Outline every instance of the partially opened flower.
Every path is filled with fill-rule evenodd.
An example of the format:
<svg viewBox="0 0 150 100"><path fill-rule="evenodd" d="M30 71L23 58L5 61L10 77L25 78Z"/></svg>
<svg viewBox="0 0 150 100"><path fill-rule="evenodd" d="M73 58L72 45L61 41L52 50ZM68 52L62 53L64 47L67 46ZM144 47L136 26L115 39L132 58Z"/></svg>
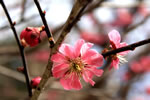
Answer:
<svg viewBox="0 0 150 100"><path fill-rule="evenodd" d="M66 44L62 44L59 49L59 52L53 55L52 55L51 59L54 63L52 71L54 77L57 78L61 78L60 81L61 85L67 90L74 89L78 90L82 88L82 86L80 82L81 77L83 77L84 81L87 82L88 82L93 86L95 83L92 79L94 75L99 76L101 76L103 72L103 70L96 68L102 66L103 62L103 58L101 54L100 54L96 51L91 49L91 47L94 45L91 43L85 43L84 40L80 39L80 41L79 39L73 48L71 45Z"/></svg>
<svg viewBox="0 0 150 100"><path fill-rule="evenodd" d="M40 43L40 34L43 29L43 27L28 27L26 28L21 32L20 37L21 39L21 43L24 47L28 46L28 45L32 47L35 46Z"/></svg>
<svg viewBox="0 0 150 100"><path fill-rule="evenodd" d="M108 32L108 36L110 41L111 49L116 49L122 47L127 46L127 43L124 42L120 43L121 39L119 32L115 30L112 30L109 34ZM119 53L118 53L111 56L112 61L111 66L110 68L114 67L116 69L120 68L119 67L119 62L124 63L122 62L126 62L126 60L122 57L126 55L129 51L124 51Z"/></svg>

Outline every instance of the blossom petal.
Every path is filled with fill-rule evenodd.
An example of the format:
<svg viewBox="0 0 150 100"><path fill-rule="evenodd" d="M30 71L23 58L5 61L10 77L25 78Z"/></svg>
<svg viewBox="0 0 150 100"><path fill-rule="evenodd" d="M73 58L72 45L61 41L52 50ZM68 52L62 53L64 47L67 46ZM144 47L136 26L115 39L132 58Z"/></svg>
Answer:
<svg viewBox="0 0 150 100"><path fill-rule="evenodd" d="M93 52L94 55L92 55L94 56L90 55L89 56L87 52L87 57L83 59L88 65L98 66L96 67L102 66L103 62L103 56L97 52L95 50L95 55ZM94 51L94 50L90 50L93 51ZM88 53L90 54L90 52ZM88 49L88 51L89 51L89 50Z"/></svg>
<svg viewBox="0 0 150 100"><path fill-rule="evenodd" d="M94 45L91 43L84 43L82 47L81 48L80 53L81 51L81 56L84 56L86 54L87 50L88 50Z"/></svg>
<svg viewBox="0 0 150 100"><path fill-rule="evenodd" d="M113 59L111 65L109 66L112 66L108 69L111 69L113 67L116 69L120 68L119 67L119 59L118 58L114 60Z"/></svg>
<svg viewBox="0 0 150 100"><path fill-rule="evenodd" d="M59 77L63 77L65 73L69 70L69 64L58 64L60 65L53 66L52 72L54 77L59 78Z"/></svg>
<svg viewBox="0 0 150 100"><path fill-rule="evenodd" d="M66 78L64 77L60 79L60 82L64 89L68 90L72 89L71 84L70 85L71 78Z"/></svg>
<svg viewBox="0 0 150 100"><path fill-rule="evenodd" d="M92 72L97 76L99 77L102 76L102 75L104 71L102 69L98 69L95 67L91 67L93 66L87 68L87 69Z"/></svg>
<svg viewBox="0 0 150 100"><path fill-rule="evenodd" d="M74 50L75 56L76 57L77 57L81 54L80 53L81 48L85 42L83 39L80 39L80 41L79 39L75 45L75 50L74 48L75 52Z"/></svg>
<svg viewBox="0 0 150 100"><path fill-rule="evenodd" d="M79 79L78 75L75 73L71 73L71 75L67 77L67 76L63 78L62 77L60 81L61 85L65 88L64 89L68 90L72 89L79 90L83 87L82 86Z"/></svg>
<svg viewBox="0 0 150 100"><path fill-rule="evenodd" d="M81 59L86 60L87 60L92 56L96 55L98 53L94 50L87 50L83 56L81 56Z"/></svg>
<svg viewBox="0 0 150 100"><path fill-rule="evenodd" d="M112 42L116 45L120 43L121 39L119 32L116 30L112 30L112 31L108 33L108 36L110 40L110 42Z"/></svg>
<svg viewBox="0 0 150 100"><path fill-rule="evenodd" d="M87 70L85 70L82 75L84 80L86 81L84 82L89 82L93 87L95 83L92 79L93 75L93 73Z"/></svg>
<svg viewBox="0 0 150 100"><path fill-rule="evenodd" d="M57 54L52 55L51 60L54 62L61 63L66 62L66 60L65 56L59 53L55 53Z"/></svg>
<svg viewBox="0 0 150 100"><path fill-rule="evenodd" d="M75 73L72 75L72 79L71 84L72 88L76 90L80 90L82 87L82 86L79 79L78 75Z"/></svg>
<svg viewBox="0 0 150 100"><path fill-rule="evenodd" d="M124 51L117 54L124 56L122 55L125 55L130 52L130 50L126 50L128 51ZM122 47L127 46L127 43L124 42L120 43L120 44L118 48Z"/></svg>
<svg viewBox="0 0 150 100"><path fill-rule="evenodd" d="M67 44L62 44L59 49L59 52L66 56L70 58L74 58L74 52L73 51L74 49L71 45Z"/></svg>

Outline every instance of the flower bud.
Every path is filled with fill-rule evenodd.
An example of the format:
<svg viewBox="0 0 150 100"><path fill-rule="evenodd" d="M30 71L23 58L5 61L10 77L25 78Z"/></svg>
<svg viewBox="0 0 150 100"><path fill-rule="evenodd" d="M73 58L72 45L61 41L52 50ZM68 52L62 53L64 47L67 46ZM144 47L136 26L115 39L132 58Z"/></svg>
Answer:
<svg viewBox="0 0 150 100"><path fill-rule="evenodd" d="M36 77L32 79L31 82L31 86L32 88L36 88L40 82L41 81L41 77Z"/></svg>
<svg viewBox="0 0 150 100"><path fill-rule="evenodd" d="M23 30L20 35L22 47L23 46L25 47L29 45L31 47L38 45L40 42L40 34L43 29L43 26L39 27L28 27Z"/></svg>
<svg viewBox="0 0 150 100"><path fill-rule="evenodd" d="M18 66L17 71L24 73L24 67L19 67Z"/></svg>

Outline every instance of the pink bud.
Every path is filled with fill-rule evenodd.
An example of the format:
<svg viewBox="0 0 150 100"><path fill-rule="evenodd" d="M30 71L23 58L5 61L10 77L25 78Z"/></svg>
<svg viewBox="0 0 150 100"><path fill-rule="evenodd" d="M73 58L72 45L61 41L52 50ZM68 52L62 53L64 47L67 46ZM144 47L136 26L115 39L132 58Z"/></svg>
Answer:
<svg viewBox="0 0 150 100"><path fill-rule="evenodd" d="M41 81L41 77L36 77L32 79L31 82L31 86L32 88L36 88L40 82Z"/></svg>
<svg viewBox="0 0 150 100"><path fill-rule="evenodd" d="M26 47L28 45L32 47L38 45L40 42L40 35L42 28L40 27L28 27L26 28L22 31L20 35L21 41L22 46Z"/></svg>

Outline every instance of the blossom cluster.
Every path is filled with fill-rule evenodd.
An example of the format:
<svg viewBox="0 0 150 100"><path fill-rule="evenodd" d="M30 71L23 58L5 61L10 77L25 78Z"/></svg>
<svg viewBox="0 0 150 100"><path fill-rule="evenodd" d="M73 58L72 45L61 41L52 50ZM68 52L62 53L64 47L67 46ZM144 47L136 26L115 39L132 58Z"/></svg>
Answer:
<svg viewBox="0 0 150 100"><path fill-rule="evenodd" d="M93 77L96 76L100 77L103 73L102 67L104 58L103 57L102 55L92 48L92 47L94 44L88 42L86 43L83 39L79 39L75 44L74 46L64 43L60 46L57 53L52 55L51 60L52 62L53 60L53 66L52 71L53 77L58 78L60 78L60 82L64 89L68 90L72 89L79 90L82 88L81 81L82 77L85 82L90 83L93 87L95 83L93 80ZM30 45L31 47L35 46L39 44L40 38L41 28L36 28L28 27L22 31L20 36L21 40L23 46L25 46L24 44ZM104 50L103 52L107 52L107 51L116 49L127 45L125 42L121 43L120 44L121 38L119 32L115 30L112 30L109 34L108 32L108 37L110 42L110 46L109 48ZM119 53L111 55L110 54L111 62L110 69L114 67L116 69L120 68L119 67L119 63L121 62L127 61L122 57L125 55L130 51L124 51ZM40 77L32 79L32 80L31 86L35 88L40 82L41 78Z"/></svg>

